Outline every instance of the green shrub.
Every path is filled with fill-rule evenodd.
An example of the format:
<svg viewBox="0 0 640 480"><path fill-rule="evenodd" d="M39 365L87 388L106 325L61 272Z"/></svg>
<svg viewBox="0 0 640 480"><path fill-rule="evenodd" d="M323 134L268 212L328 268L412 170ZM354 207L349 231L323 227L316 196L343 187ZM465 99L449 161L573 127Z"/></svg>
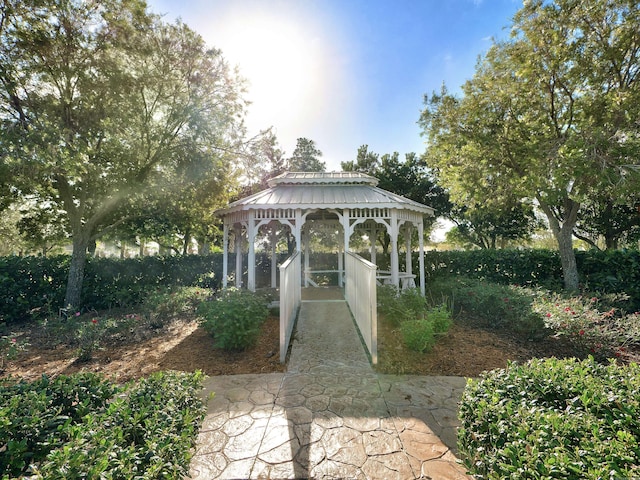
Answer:
<svg viewBox="0 0 640 480"><path fill-rule="evenodd" d="M180 478L187 473L192 449L200 422L204 415L204 405L199 396L203 378L201 373L158 372L137 383L131 383L121 389L96 375L80 374L68 377L62 376L52 380L45 378L37 382L5 385L0 389L0 436L7 443L0 453L0 470L6 474L5 478L15 478L28 473L35 474L29 478L45 479L84 478L114 478L167 479Z"/></svg>
<svg viewBox="0 0 640 480"><path fill-rule="evenodd" d="M407 320L401 323L400 329L405 345L411 350L423 353L430 350L435 345L436 341L434 333L434 324L430 321L426 319L415 319L411 320Z"/></svg>
<svg viewBox="0 0 640 480"><path fill-rule="evenodd" d="M0 471L8 473L13 478L26 473L30 464L37 464L45 459L49 452L64 445L69 440L69 429L81 422L85 416L105 411L109 400L120 390L97 375L84 373L71 376L60 375L53 380L45 376L33 383L21 382L12 384L6 380L0 387L0 438L6 449L0 450Z"/></svg>
<svg viewBox="0 0 640 480"><path fill-rule="evenodd" d="M404 321L424 318L427 307L427 301L421 294L420 290L416 288L403 289L399 291L394 285L385 285L377 288L377 296L378 312L385 316L386 320L395 326L399 325Z"/></svg>
<svg viewBox="0 0 640 480"><path fill-rule="evenodd" d="M231 288L221 292L212 300L201 303L198 308L198 314L201 318L201 324L213 337L216 346L227 350L244 350L254 345L259 337L261 327L268 315L268 303L263 296L248 291Z"/></svg>
<svg viewBox="0 0 640 480"><path fill-rule="evenodd" d="M590 358L584 361L551 359L543 360L535 359L523 365L510 363L507 368L487 373L478 381L470 380L463 395L459 412L461 426L458 432L458 446L465 465L475 478L486 479L556 478L569 479L636 478L640 475L640 367L637 363L625 366L603 365Z"/></svg>
<svg viewBox="0 0 640 480"><path fill-rule="evenodd" d="M501 285L481 280L465 278L459 278L453 279L447 278L433 281L430 287L432 294L444 296L450 298L458 311L463 310L478 319L487 327L497 329L507 328L528 337L537 337L543 334L545 330L545 323L541 316L532 310L532 306L535 294L532 290L510 285Z"/></svg>

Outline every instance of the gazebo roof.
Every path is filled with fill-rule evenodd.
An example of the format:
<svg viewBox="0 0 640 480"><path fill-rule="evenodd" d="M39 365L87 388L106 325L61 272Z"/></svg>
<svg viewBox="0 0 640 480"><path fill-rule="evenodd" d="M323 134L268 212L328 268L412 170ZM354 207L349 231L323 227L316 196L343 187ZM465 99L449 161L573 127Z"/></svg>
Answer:
<svg viewBox="0 0 640 480"><path fill-rule="evenodd" d="M377 187L378 180L371 176L356 172L331 172L327 173L305 172L286 172L269 180L267 189L239 200L216 212L221 217L233 212L244 210L283 208L321 209L368 208L392 208L411 211L425 215L433 215L434 210L430 207Z"/></svg>

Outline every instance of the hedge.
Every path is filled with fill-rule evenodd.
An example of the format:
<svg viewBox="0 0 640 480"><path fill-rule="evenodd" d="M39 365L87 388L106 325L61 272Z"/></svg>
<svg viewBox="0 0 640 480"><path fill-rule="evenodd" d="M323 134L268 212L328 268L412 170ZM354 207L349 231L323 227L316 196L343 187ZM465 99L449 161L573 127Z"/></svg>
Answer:
<svg viewBox="0 0 640 480"><path fill-rule="evenodd" d="M0 452L0 469L3 479L23 478L24 474L36 479L97 478L124 479L166 479L181 478L187 473L199 426L205 412L204 404L199 395L202 387L203 373L157 372L149 377L120 387L93 373L82 373L69 376L62 375L52 379L45 377L33 383L22 382L11 384L9 380L0 385L0 437L4 445Z"/></svg>
<svg viewBox="0 0 640 480"><path fill-rule="evenodd" d="M205 256L145 257L130 259L88 258L85 273L82 300L84 308L100 309L136 304L143 300L149 289L171 286L194 286L219 288L222 274L222 253ZM462 276L481 279L497 283L537 286L558 290L562 288L562 272L557 251L537 250L491 250L428 252L425 256L425 273L428 280L449 276ZM45 257L0 257L0 324L28 320L39 314L57 313L63 305L70 256ZM640 309L640 251L615 250L576 252L579 271L583 287L590 291L605 293L625 293L632 297L631 308ZM259 284L267 284L270 277L270 255L257 255L256 275ZM313 254L311 262L316 267L321 264L330 267L336 262L335 255ZM230 272L233 272L234 254L229 255ZM279 262L287 257L279 254Z"/></svg>
<svg viewBox="0 0 640 480"><path fill-rule="evenodd" d="M501 284L514 284L522 286L539 286L558 291L562 289L563 280L560 258L557 251L537 249L503 249L505 250L437 251L428 252L425 256L425 275L430 279L452 276L460 276L479 279ZM604 251L590 250L588 251L576 251L576 259L582 288L587 291L606 294L613 293L625 293L632 298L631 308L640 308L640 250L610 250Z"/></svg>
<svg viewBox="0 0 640 480"><path fill-rule="evenodd" d="M459 413L461 424L458 434L458 446L465 465L475 478L484 479L567 479L640 478L640 367L634 363L623 366L601 364L591 358L584 360L534 359L523 365L510 363L507 368L486 373L480 380L469 380L461 401Z"/></svg>

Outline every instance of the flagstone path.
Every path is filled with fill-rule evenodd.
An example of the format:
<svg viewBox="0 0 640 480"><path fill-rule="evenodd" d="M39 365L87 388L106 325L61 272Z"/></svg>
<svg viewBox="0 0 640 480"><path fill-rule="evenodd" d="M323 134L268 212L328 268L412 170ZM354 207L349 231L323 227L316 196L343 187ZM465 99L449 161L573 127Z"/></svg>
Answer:
<svg viewBox="0 0 640 480"><path fill-rule="evenodd" d="M465 385L465 379L460 377L396 376L376 374L370 365L345 302L338 291L317 289L313 296L322 300L303 300L286 373L209 377L204 390L215 394L207 404L208 411L200 432L190 474L191 479L295 479L299 478L408 479L467 479L464 468L459 465L455 456L457 405Z"/></svg>

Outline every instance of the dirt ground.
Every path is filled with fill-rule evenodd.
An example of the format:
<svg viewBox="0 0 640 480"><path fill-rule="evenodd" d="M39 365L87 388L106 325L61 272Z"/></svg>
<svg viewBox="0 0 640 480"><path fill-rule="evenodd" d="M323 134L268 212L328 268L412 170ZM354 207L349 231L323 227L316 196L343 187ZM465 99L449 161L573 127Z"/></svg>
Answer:
<svg viewBox="0 0 640 480"><path fill-rule="evenodd" d="M121 383L160 370L202 371L209 375L220 375L281 372L285 368L279 361L279 322L277 317L269 317L263 326L262 334L256 347L242 352L231 353L215 348L211 338L193 319L177 320L154 336L134 343L114 344L96 351L92 360L78 364L73 348L62 346L53 349L39 347L33 344L16 359L9 363L0 377L14 376L28 380L38 379L42 374L53 376L84 371L100 372ZM377 370L384 373L397 373L475 377L483 371L505 367L508 360L523 361L535 357L564 357L575 356L571 346L553 337L536 342L527 341L510 334L457 323L438 342L431 352L422 355L408 351L403 347L399 333L384 322L379 322L378 343L379 364ZM628 360L638 361L638 352L630 352Z"/></svg>
<svg viewBox="0 0 640 480"><path fill-rule="evenodd" d="M266 373L283 371L284 367L279 363L279 321L277 317L269 317L263 326L260 340L254 348L241 352L227 352L214 347L212 337L199 326L196 321L191 319L175 321L152 337L138 342L107 346L96 351L90 361L81 363L76 361L74 348L60 346L54 349L39 347L33 344L24 352L6 366L0 377L5 377L10 375L30 380L38 379L42 374L53 376L84 371L100 372L118 382L122 382L143 377L153 372L163 370L194 371L200 369L209 376L252 373Z"/></svg>

